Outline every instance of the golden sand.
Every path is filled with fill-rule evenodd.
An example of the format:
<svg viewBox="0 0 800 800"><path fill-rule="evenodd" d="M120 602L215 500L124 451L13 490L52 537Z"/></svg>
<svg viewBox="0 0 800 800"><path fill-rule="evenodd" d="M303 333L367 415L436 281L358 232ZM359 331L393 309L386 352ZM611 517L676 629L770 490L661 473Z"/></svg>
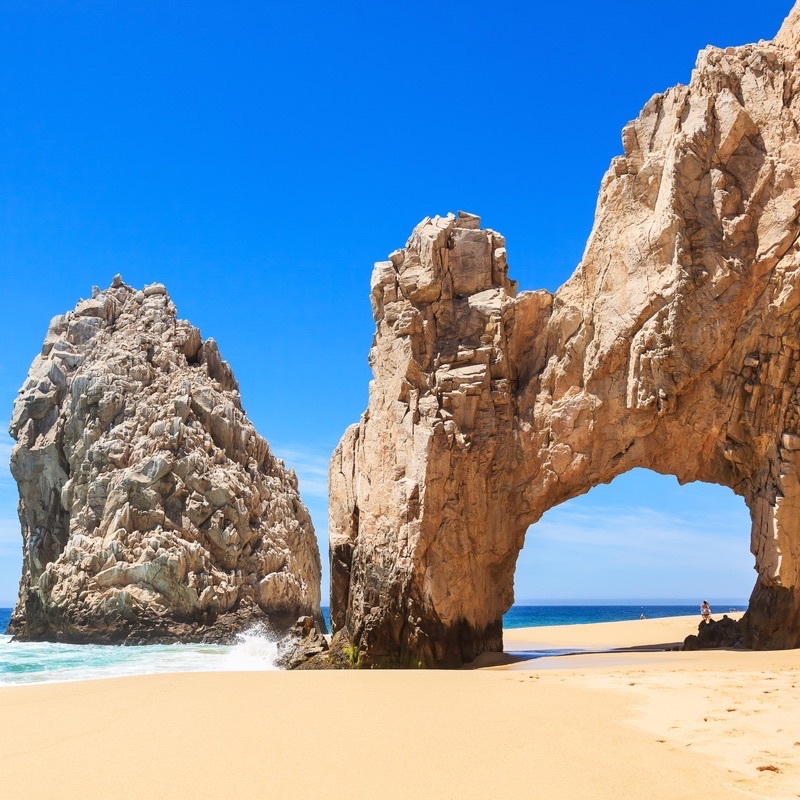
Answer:
<svg viewBox="0 0 800 800"><path fill-rule="evenodd" d="M694 653L623 652L519 661L508 667L457 671L398 671L221 673L165 675L0 689L0 797L5 798L123 799L176 798L460 798L662 799L795 798L800 789L800 650L764 653L717 651ZM508 649L545 643L561 647L641 646L681 640L694 627L695 619L674 619L508 631Z"/></svg>

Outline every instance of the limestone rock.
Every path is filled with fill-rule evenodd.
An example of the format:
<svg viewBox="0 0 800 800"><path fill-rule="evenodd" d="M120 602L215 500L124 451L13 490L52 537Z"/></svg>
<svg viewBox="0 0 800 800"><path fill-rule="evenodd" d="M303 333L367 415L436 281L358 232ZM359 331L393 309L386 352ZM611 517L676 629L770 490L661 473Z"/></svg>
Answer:
<svg viewBox="0 0 800 800"><path fill-rule="evenodd" d="M117 276L109 289L79 303L75 310L52 320L41 354L35 359L14 406L10 431L16 442L11 457L11 471L18 484L23 542L23 574L10 628L19 638L98 642L194 640L221 641L260 621L280 632L302 615L312 615L321 627L319 554L311 520L298 495L296 475L275 458L242 409L236 380L213 339L202 340L199 330L177 318L175 308L161 283L135 291Z"/></svg>
<svg viewBox="0 0 800 800"><path fill-rule="evenodd" d="M513 573L526 530L550 508L635 467L728 486L745 500L752 513L751 543L759 575L744 624L748 643L759 647L800 646L800 229L800 10L795 8L774 42L700 52L690 83L654 96L622 133L624 154L614 159L601 184L595 222L582 262L558 292L517 292L507 275L505 241L470 214L423 220L404 247L374 267L371 299L377 329L369 359L374 373L366 414L342 438L329 467L333 624L375 664L456 664L501 646L501 618L513 601Z"/></svg>

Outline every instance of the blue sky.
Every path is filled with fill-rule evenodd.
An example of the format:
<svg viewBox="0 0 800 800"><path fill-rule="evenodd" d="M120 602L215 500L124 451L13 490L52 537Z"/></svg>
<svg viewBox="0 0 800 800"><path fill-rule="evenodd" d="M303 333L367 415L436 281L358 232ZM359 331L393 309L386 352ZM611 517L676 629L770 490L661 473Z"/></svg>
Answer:
<svg viewBox="0 0 800 800"><path fill-rule="evenodd" d="M0 330L0 419L5 421L50 320L120 272L130 284L164 281L182 314L216 340L240 381L244 405L257 427L296 470L326 553L326 463L341 433L364 410L369 372L366 359L373 329L367 291L372 263L402 244L421 217L465 208L507 236L511 275L525 288L557 288L577 265L590 229L600 177L621 148L619 132L653 93L689 79L697 51L708 43L731 46L774 36L791 2L572 3L561 8L523 2L396 3L140 2L124 3L5 0L0 18ZM517 597L747 597L755 577L747 546L749 522L743 503L726 490L702 486L678 488L675 480L635 472L549 513L530 534L517 575ZM6 469L0 476L0 606L13 602L20 564L14 488ZM6 465L10 441L0 438L0 456Z"/></svg>

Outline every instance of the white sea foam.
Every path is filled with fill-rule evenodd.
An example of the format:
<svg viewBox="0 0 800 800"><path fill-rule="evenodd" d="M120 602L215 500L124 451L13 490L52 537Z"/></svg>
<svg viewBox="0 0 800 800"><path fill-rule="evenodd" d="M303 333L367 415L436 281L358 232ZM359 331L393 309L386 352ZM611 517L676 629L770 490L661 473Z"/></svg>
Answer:
<svg viewBox="0 0 800 800"><path fill-rule="evenodd" d="M71 681L162 673L225 671L255 671L276 669L277 644L265 630L254 630L240 636L236 644L231 646L187 644L132 646L77 645L30 642L12 642L10 636L0 636L0 686Z"/></svg>
<svg viewBox="0 0 800 800"><path fill-rule="evenodd" d="M269 633L265 628L258 626L238 635L236 644L228 648L223 660L223 669L231 671L259 671L267 669L276 669L275 665L278 655L278 646L274 636Z"/></svg>

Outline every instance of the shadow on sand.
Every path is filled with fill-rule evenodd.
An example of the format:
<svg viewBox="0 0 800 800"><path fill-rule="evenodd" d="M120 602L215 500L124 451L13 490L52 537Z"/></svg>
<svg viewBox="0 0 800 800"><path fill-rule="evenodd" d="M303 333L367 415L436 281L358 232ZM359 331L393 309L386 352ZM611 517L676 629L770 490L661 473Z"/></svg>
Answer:
<svg viewBox="0 0 800 800"><path fill-rule="evenodd" d="M517 649L505 651L501 653L483 653L471 663L464 665L463 669L474 669L517 665L541 659L564 659L569 657L610 654L657 653L661 652L678 651L682 649L683 642L671 642L615 648L585 649L579 648L527 649ZM567 669L574 665L569 663L548 664L538 665L543 667Z"/></svg>

